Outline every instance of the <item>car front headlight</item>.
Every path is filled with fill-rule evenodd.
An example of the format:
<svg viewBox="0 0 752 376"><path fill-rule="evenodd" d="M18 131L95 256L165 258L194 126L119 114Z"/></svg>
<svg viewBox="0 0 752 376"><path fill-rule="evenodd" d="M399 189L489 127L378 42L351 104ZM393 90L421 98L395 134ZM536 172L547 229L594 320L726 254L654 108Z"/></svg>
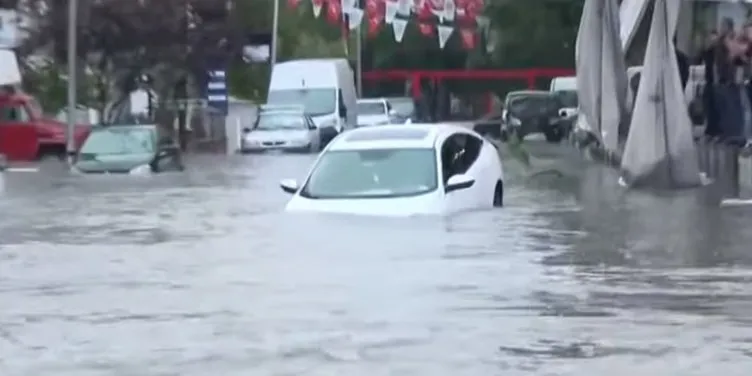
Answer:
<svg viewBox="0 0 752 376"><path fill-rule="evenodd" d="M136 167L130 170L129 173L131 175L147 175L152 173L152 169L151 168L148 164L144 164Z"/></svg>
<svg viewBox="0 0 752 376"><path fill-rule="evenodd" d="M248 148L249 147L253 148L254 147L258 147L262 144L257 140L253 139L242 139L241 143L242 147Z"/></svg>

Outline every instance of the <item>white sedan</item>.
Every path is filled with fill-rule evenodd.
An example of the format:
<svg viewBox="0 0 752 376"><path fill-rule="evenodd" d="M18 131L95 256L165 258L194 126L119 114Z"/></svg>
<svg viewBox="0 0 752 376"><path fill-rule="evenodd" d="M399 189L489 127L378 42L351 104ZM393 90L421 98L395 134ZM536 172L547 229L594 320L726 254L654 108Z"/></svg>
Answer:
<svg viewBox="0 0 752 376"><path fill-rule="evenodd" d="M363 128L348 131L335 138L318 157L305 180L300 184L292 178L279 182L283 191L293 195L286 207L286 211L305 211L389 216L444 215L469 210L502 206L504 193L503 169L496 147L475 132L462 127L446 124L410 124Z"/></svg>
<svg viewBox="0 0 752 376"><path fill-rule="evenodd" d="M358 99L357 102L357 123L359 127L381 125L385 125L390 123L390 115L393 113L389 104L385 98L373 98L371 99Z"/></svg>

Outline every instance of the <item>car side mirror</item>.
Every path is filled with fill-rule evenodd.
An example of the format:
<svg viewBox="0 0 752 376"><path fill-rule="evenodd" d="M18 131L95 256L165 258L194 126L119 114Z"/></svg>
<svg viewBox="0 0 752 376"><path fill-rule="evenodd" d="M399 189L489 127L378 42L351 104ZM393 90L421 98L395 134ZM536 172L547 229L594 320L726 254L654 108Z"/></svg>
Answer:
<svg viewBox="0 0 752 376"><path fill-rule="evenodd" d="M397 116L398 114L394 109L390 109L388 112L388 115L391 116Z"/></svg>
<svg viewBox="0 0 752 376"><path fill-rule="evenodd" d="M455 191L469 188L474 185L475 179L468 175L464 174L458 174L450 177L446 185L445 192L448 193Z"/></svg>
<svg viewBox="0 0 752 376"><path fill-rule="evenodd" d="M339 109L339 117L342 118L346 118L347 114L347 109L343 106L342 105Z"/></svg>
<svg viewBox="0 0 752 376"><path fill-rule="evenodd" d="M299 186L298 182L294 179L283 179L285 180L281 180L279 184L281 189L286 193L293 194L294 194L298 191L299 187Z"/></svg>

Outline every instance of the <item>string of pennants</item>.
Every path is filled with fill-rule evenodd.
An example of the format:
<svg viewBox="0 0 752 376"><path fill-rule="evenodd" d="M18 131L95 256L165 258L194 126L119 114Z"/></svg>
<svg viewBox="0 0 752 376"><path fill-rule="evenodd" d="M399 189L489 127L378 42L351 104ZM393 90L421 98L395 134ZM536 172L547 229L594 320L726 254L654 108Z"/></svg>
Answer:
<svg viewBox="0 0 752 376"><path fill-rule="evenodd" d="M483 8L483 0L287 0L288 8L295 9L303 1L311 1L314 17L319 18L324 8L326 8L326 17L329 22L336 25L344 24L348 30L356 30L366 18L368 35L371 39L381 32L383 25L390 25L396 42L402 43L408 23L411 18L417 21L420 33L428 37L436 37L440 48L444 48L456 30L461 38L463 47L469 50L475 48L478 41L478 33L477 20ZM360 5L364 1L365 6Z"/></svg>

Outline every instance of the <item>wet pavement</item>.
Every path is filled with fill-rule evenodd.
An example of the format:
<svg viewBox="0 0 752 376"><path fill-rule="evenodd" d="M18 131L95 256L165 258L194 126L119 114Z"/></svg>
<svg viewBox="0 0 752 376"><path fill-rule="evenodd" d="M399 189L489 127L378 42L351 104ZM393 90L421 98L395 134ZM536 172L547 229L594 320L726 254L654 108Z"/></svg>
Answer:
<svg viewBox="0 0 752 376"><path fill-rule="evenodd" d="M704 375L746 375L752 354L752 208L716 208L712 197L695 192L667 195L621 192L611 171L585 163L569 149L532 143L536 174L509 163L506 208L443 219L404 219L282 214L287 197L277 187L278 179L304 176L313 156L197 157L186 174L145 177L69 177L62 173L5 173L0 209L0 376L93 375L432 375Z"/></svg>

